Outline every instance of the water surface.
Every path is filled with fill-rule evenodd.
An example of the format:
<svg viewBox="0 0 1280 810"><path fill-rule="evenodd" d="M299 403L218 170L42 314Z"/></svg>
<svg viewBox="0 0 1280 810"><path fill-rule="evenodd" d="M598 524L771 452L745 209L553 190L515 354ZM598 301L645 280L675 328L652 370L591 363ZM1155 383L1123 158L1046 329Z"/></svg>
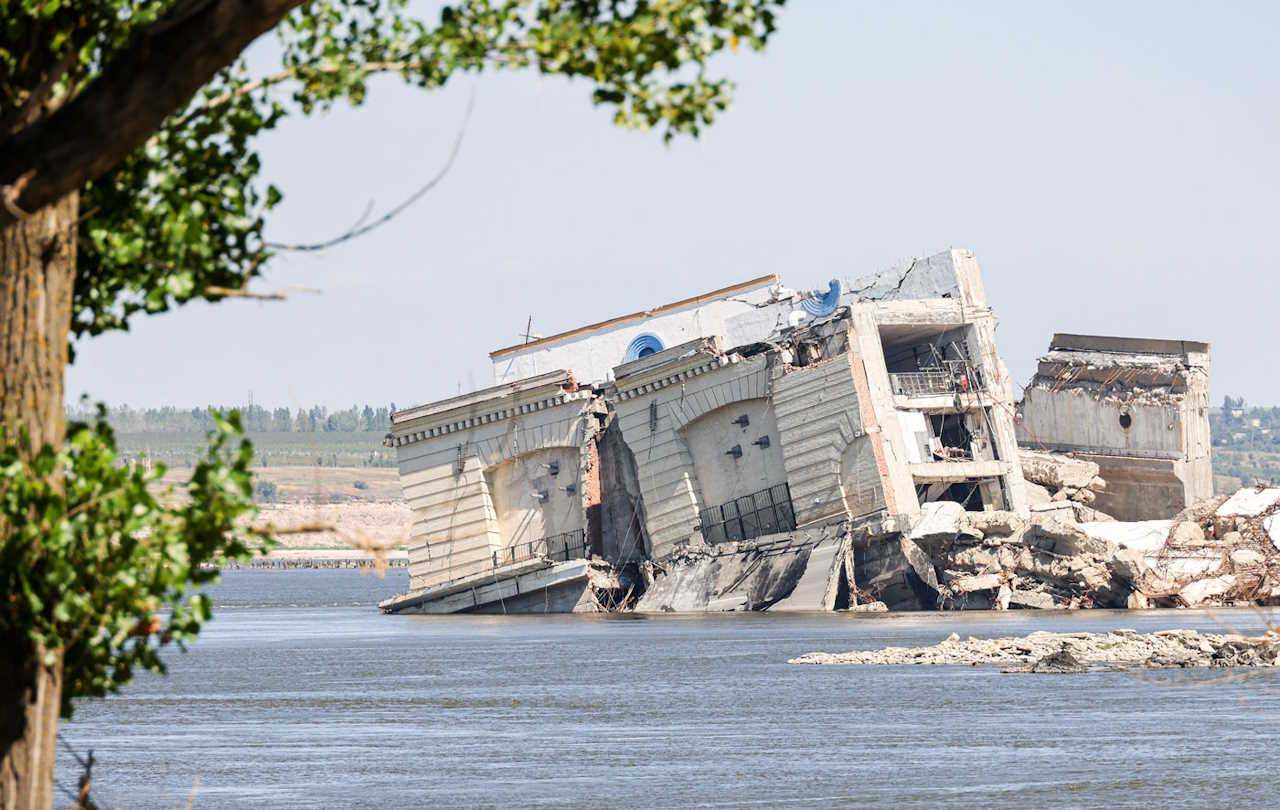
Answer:
<svg viewBox="0 0 1280 810"><path fill-rule="evenodd" d="M199 775L195 807L861 807L1158 805L1180 807L1272 805L1280 788L1280 672L1256 672L1240 681L1205 672L1145 677L1132 674L1006 675L993 668L796 666L785 661L804 652L936 643L949 633L983 636L1057 630L1201 628L1257 630L1261 617L1251 611L910 614L864 616L844 614L618 617L383 616L368 606L406 585L403 570L380 579L349 570L229 572L215 593L216 617L187 654L171 653L168 677L142 676L119 697L82 703L62 731L72 746L95 753L95 797L108 807L182 807ZM63 749L58 766L61 784L74 785L75 765Z"/></svg>

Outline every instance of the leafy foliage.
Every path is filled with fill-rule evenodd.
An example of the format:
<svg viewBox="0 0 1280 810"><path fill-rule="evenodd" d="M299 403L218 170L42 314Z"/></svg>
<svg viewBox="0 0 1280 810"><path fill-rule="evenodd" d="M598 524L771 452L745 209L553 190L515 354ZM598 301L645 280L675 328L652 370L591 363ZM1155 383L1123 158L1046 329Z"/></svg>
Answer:
<svg viewBox="0 0 1280 810"><path fill-rule="evenodd" d="M194 637L210 615L209 600L198 589L216 579L218 568L204 565L247 556L255 542L268 542L246 525L254 510L250 472L253 451L248 441L236 442L241 432L237 413L216 419L206 457L195 467L183 500L170 490L158 497L149 489L164 472L162 466L147 474L138 466L118 466L112 430L100 419L95 425L71 423L64 448L56 452L47 446L32 454L24 438L0 436L0 587L7 596L0 614L0 638L65 651L62 713L69 717L73 698L103 695L128 683L135 668L164 671L159 650L172 642L180 646Z"/></svg>
<svg viewBox="0 0 1280 810"><path fill-rule="evenodd" d="M253 141L289 114L310 115L342 101L358 106L366 98L370 76L389 72L424 90L441 87L457 74L490 70L528 70L586 81L594 104L612 107L614 122L623 127L661 130L664 139L696 135L730 105L732 84L710 74L710 60L725 49L762 48L773 31L780 0L460 0L429 20L411 12L408 0L326 0L302 4L277 28L282 64L278 72L254 78L243 61L226 68L129 158L84 189L73 328L77 337L126 328L132 314L161 312L194 299L217 300L235 294L261 272L273 253L263 238L266 215L283 194L262 182ZM53 110L88 85L107 63L138 43L148 26L184 12L188 0L0 0L6 46L0 43L0 97L8 110ZM0 135L12 131L19 120L0 118Z"/></svg>
<svg viewBox="0 0 1280 810"><path fill-rule="evenodd" d="M660 130L665 139L696 135L730 104L731 82L709 74L712 57L741 43L761 49L774 30L776 12L785 0L455 0L430 21L410 12L409 0L320 0L300 4L278 28L281 70L255 78L243 60L229 65L123 161L82 188L72 334L77 337L126 328L132 315L161 312L195 299L217 300L242 293L273 256L263 234L267 215L283 193L263 182L254 140L288 115L309 115L341 102L361 104L372 75L389 73L423 89L439 88L459 73L525 69L585 82L593 103L609 107L618 126ZM200 564L246 553L253 534L240 520L253 511L249 442L231 446L240 431L238 416L217 417L208 454L195 468L186 501L170 506L147 491L159 474L118 465L113 432L104 424L73 424L63 448L31 448L21 436L0 436L0 584L6 596L0 635L66 651L65 713L75 696L104 694L126 682L135 668L163 669L159 648L191 638L208 617L208 604L197 589L215 575ZM181 22L217 0L0 0L0 141L21 132L87 91L106 68L147 45L149 36Z"/></svg>

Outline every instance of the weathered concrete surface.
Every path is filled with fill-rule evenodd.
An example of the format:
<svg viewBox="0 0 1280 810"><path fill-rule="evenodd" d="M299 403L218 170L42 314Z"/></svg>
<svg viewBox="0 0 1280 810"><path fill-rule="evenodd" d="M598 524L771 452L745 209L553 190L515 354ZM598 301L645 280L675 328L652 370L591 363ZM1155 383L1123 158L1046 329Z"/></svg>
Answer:
<svg viewBox="0 0 1280 810"><path fill-rule="evenodd" d="M1107 491L1099 493L1094 504L1096 508L1121 520L1138 521L1164 518L1201 499L1212 495L1211 472L1207 459L1194 465L1184 461L1079 453L1078 458L1090 460L1098 464L1101 477L1107 481ZM1205 468L1208 472L1196 471L1192 466ZM1211 486L1206 489L1203 481L1207 477Z"/></svg>
<svg viewBox="0 0 1280 810"><path fill-rule="evenodd" d="M765 609L792 593L806 572L810 554L821 538L797 533L765 536L749 542L695 547L654 566L653 580L635 606L636 612L709 612Z"/></svg>
<svg viewBox="0 0 1280 810"><path fill-rule="evenodd" d="M830 610L835 608L845 570L846 556L851 552L848 537L842 535L837 537L826 537L811 550L803 574L790 594L768 608L772 612ZM847 593L847 581L845 587Z"/></svg>
<svg viewBox="0 0 1280 810"><path fill-rule="evenodd" d="M1107 486L1092 505L1117 519L1133 521L1164 518L1213 495L1208 408L1209 345L1196 342L1056 334L1019 403L1018 440L1024 449L1069 452L1078 460L1096 463Z"/></svg>
<svg viewBox="0 0 1280 810"><path fill-rule="evenodd" d="M794 664L963 665L996 665L1007 667L1006 671L1079 671L1096 665L1110 669L1184 667L1273 667L1280 656L1280 636L1274 633L1252 638L1236 634L1211 634L1188 630L1171 630L1142 634L1132 630L1119 630L1109 633L1063 633L1037 632L1025 636L962 640L954 633L941 643L930 647L904 648L892 647L876 650L835 653L813 652L788 661Z"/></svg>
<svg viewBox="0 0 1280 810"><path fill-rule="evenodd" d="M556 613L590 611L596 608L590 593L590 572L592 565L588 560L577 559L559 563L538 560L497 569L491 574L412 592L383 601L378 605L384 612L439 614L466 612L511 613Z"/></svg>

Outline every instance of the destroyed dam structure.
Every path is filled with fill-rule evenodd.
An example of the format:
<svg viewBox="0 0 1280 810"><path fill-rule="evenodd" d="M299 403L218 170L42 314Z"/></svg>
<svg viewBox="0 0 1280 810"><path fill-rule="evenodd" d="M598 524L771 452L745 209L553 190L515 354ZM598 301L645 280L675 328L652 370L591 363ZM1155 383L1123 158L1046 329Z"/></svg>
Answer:
<svg viewBox="0 0 1280 810"><path fill-rule="evenodd" d="M769 611L1178 605L1280 596L1280 490L1238 493L1248 504L1213 499L1209 463L1207 343L1057 335L1021 402L995 345L995 322L973 253L957 248L859 279L833 279L824 290L797 293L772 275L491 352L493 387L395 412L385 443L396 450L404 496L415 515L409 545L410 590L380 604L384 612Z"/></svg>

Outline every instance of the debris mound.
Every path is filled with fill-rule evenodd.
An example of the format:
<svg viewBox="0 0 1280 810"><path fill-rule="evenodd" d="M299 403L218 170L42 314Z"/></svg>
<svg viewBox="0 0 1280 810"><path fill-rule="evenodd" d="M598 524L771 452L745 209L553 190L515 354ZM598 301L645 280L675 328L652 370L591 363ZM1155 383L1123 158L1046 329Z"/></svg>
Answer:
<svg viewBox="0 0 1280 810"><path fill-rule="evenodd" d="M1109 670L1175 668L1274 667L1280 657L1280 635L1272 630L1257 638L1236 634L1210 634L1187 629L1168 630L1143 634L1129 628L1105 633L1056 633L1040 631L1025 636L982 639L971 637L963 641L954 633L937 645L913 648L889 647L883 649L837 653L812 652L788 661L794 664L925 665L999 665L1007 672L1055 673L1082 672L1098 666Z"/></svg>

